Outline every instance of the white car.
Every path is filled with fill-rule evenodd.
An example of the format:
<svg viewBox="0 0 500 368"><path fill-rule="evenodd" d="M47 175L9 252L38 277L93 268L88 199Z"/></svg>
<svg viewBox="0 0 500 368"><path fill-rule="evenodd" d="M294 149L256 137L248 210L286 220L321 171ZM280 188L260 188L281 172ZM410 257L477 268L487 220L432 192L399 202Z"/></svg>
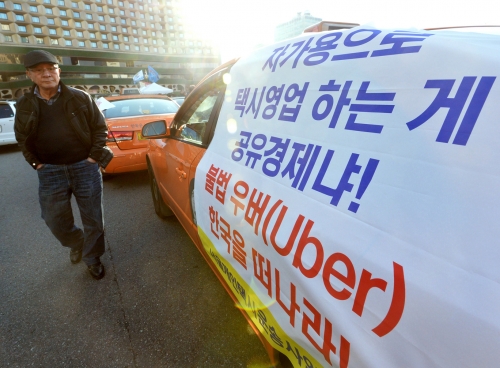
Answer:
<svg viewBox="0 0 500 368"><path fill-rule="evenodd" d="M15 108L15 101L0 101L0 145L16 144L17 142L15 138L14 129L14 121L16 109Z"/></svg>

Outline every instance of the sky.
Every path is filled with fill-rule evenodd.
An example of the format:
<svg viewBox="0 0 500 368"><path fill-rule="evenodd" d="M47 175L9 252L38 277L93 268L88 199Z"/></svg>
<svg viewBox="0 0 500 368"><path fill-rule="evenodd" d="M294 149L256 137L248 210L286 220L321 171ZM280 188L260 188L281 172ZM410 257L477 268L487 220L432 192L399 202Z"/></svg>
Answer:
<svg viewBox="0 0 500 368"><path fill-rule="evenodd" d="M402 0L302 0L183 0L185 20L191 24L195 32L212 41L221 53L221 62L244 55L259 46L271 44L274 40L274 30L277 25L289 21L299 12L309 11L311 15L327 21L347 22L374 26L380 28L423 28L464 25L500 25L500 0L420 0L416 1Z"/></svg>

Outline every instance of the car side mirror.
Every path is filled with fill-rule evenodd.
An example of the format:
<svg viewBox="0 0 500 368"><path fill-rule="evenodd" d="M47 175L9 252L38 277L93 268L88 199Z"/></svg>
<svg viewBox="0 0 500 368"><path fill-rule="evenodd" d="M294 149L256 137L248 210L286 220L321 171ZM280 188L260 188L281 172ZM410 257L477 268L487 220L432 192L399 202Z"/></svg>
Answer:
<svg viewBox="0 0 500 368"><path fill-rule="evenodd" d="M155 121L145 124L142 129L141 133L144 138L150 139L167 138L170 134L170 128L167 128L166 122L163 120L159 120L161 121Z"/></svg>

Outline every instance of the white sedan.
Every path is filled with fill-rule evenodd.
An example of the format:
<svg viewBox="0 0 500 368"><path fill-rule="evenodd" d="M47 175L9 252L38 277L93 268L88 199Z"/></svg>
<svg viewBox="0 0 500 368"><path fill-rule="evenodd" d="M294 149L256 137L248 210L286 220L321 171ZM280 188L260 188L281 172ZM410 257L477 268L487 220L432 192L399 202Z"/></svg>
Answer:
<svg viewBox="0 0 500 368"><path fill-rule="evenodd" d="M15 105L15 101L0 101L0 145L16 144L17 142L15 138L14 129Z"/></svg>

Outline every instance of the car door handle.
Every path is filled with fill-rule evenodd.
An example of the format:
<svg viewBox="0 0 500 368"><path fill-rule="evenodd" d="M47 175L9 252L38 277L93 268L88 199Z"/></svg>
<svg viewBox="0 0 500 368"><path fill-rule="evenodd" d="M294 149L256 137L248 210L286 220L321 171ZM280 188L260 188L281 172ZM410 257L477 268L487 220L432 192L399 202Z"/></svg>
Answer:
<svg viewBox="0 0 500 368"><path fill-rule="evenodd" d="M182 181L182 179L186 179L187 178L187 174L182 170L181 169L175 168L176 171L179 176L179 180Z"/></svg>

